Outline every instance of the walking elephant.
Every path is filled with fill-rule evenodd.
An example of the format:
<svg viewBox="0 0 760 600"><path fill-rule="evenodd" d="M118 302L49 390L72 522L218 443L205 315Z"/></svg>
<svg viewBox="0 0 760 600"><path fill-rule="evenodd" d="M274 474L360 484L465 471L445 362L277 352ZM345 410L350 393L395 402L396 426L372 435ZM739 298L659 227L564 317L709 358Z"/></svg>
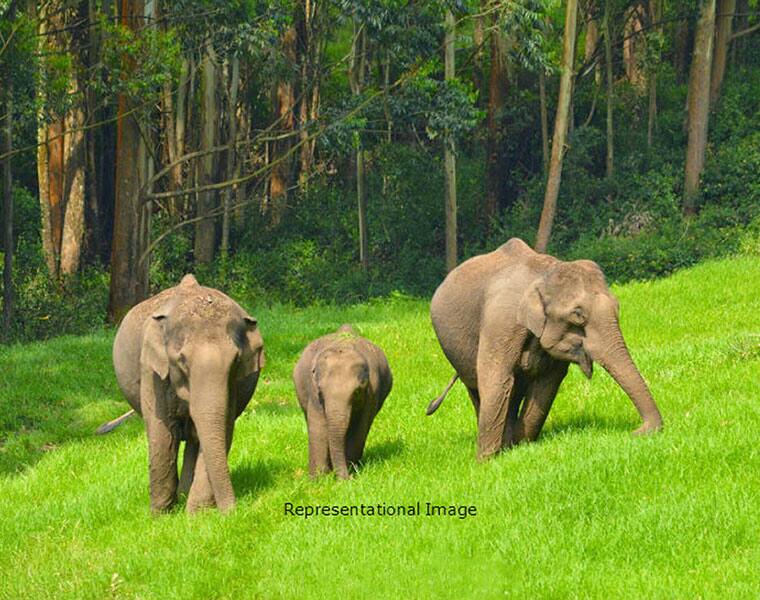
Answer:
<svg viewBox="0 0 760 600"><path fill-rule="evenodd" d="M428 406L428 415L436 410L458 377L466 386L478 418L478 457L483 460L503 448L537 439L570 362L578 364L585 375L591 378L593 360L606 369L632 400L644 422L635 434L657 431L663 426L661 416L646 384L630 356L619 326L617 300L607 288L603 274L596 263L586 260L564 262L547 255L537 253L521 240L513 238L493 252L471 258L449 273L434 295L431 304L432 323L442 349L457 373L444 392Z"/></svg>
<svg viewBox="0 0 760 600"><path fill-rule="evenodd" d="M349 479L348 465L358 463L361 459L370 427L376 415L381 408L392 387L392 375L385 355L381 349L356 333L350 326L344 325L335 332L319 338L308 345L294 368L293 377L298 399L307 421L309 449L309 468L311 477L334 470L339 478Z"/></svg>
<svg viewBox="0 0 760 600"><path fill-rule="evenodd" d="M192 275L186 275L178 286L165 290L131 309L121 323L114 340L113 362L119 386L133 409L143 417L147 433L149 453L150 504L154 513L166 510L175 503L178 491L188 493L187 512L215 504L223 512L233 508L235 501L227 459L232 440L234 421L249 403L264 364L263 341L255 320L236 303L218 290L200 286ZM186 441L181 476L178 481L177 458L180 440Z"/></svg>

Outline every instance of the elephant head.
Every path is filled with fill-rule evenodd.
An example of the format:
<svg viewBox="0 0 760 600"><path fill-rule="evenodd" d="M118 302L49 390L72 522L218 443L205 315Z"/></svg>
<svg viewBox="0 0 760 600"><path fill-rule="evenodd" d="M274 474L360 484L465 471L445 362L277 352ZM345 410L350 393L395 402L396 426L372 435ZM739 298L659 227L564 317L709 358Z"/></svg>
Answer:
<svg viewBox="0 0 760 600"><path fill-rule="evenodd" d="M174 295L146 320L141 355L142 369L156 374L163 383L164 390L172 389L177 397L187 402L190 416L198 436L214 498L220 510L231 508L235 501L226 457L231 441L232 423L244 406L238 406L237 390L249 390L245 403L252 393L264 362L263 341L255 319L228 297L214 289L201 287L191 275L185 277Z"/></svg>
<svg viewBox="0 0 760 600"><path fill-rule="evenodd" d="M346 438L349 428L353 411L363 406L366 400L369 384L369 368L366 358L353 348L337 346L325 349L316 356L312 370L313 384L317 392L318 401L324 409L326 418L330 459L337 475L342 478L348 478L347 458L345 454Z"/></svg>
<svg viewBox="0 0 760 600"><path fill-rule="evenodd" d="M608 289L601 269L592 261L580 260L556 265L529 286L520 303L519 320L540 342L543 349L551 356L578 364L588 378L592 376L592 360L604 367L631 399L644 422L635 433L639 434L659 430L662 425L661 415L644 380L632 360L620 330L618 301Z"/></svg>

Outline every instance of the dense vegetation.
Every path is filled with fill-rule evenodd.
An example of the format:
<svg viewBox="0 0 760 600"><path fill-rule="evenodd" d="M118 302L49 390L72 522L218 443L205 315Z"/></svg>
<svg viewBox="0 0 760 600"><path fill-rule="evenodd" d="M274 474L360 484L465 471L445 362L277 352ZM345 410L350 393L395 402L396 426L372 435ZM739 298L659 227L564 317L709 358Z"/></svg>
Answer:
<svg viewBox="0 0 760 600"><path fill-rule="evenodd" d="M7 235L5 290L15 289L15 308L5 330L10 339L32 339L97 329L149 293L175 283L188 270L236 297L301 306L317 303L348 303L390 294L429 295L445 274L444 146L455 149L459 260L493 248L515 235L533 243L543 204L552 120L557 104L565 3L554 0L517 2L276 1L88 2L28 2L0 0L0 57L5 144L0 152L13 184L14 215ZM574 82L558 207L548 251L565 256L597 259L612 282L659 277L708 257L733 253L760 228L760 63L757 0L663 0L585 0L578 13L578 39L572 58ZM687 192L691 130L699 123L686 98L710 87L708 137L696 195ZM703 30L712 8L715 35L710 86L699 85ZM444 19L449 8L455 16L456 74L444 81Z"/></svg>
<svg viewBox="0 0 760 600"><path fill-rule="evenodd" d="M227 517L211 511L190 518L181 509L156 519L149 516L146 438L138 419L104 437L92 436L93 428L125 407L110 372L110 331L0 348L0 363L7 366L0 383L0 597L15 598L313 598L483 597L752 598L758 595L757 565L760 561L758 407L760 261L755 256L708 262L663 280L615 286L627 341L663 412L665 431L645 439L630 436L639 419L627 396L601 368L590 382L572 367L538 442L503 454L483 465L475 461L475 417L464 389L458 384L435 416L425 417L424 408L448 381L451 372L430 328L427 301L404 298L384 299L350 307L266 308L247 295L242 301L259 318L268 352L267 371L247 411L238 421L230 461L239 506ZM353 481L308 478L306 426L292 388L289 374L304 344L348 321L386 349L396 383L370 434L365 463ZM299 505L409 504L413 502L475 505L476 517L294 517L283 513L286 501Z"/></svg>

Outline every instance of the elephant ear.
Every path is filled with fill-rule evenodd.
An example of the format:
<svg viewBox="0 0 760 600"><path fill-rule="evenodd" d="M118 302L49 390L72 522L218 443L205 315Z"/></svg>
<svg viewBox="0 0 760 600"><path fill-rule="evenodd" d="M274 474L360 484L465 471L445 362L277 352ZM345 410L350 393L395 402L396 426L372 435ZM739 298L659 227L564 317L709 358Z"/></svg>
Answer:
<svg viewBox="0 0 760 600"><path fill-rule="evenodd" d="M256 372L260 372L265 367L265 359L263 345L263 339L257 325L257 319L247 315L243 318L245 330L244 334L247 348L243 355L244 356L240 366L240 378L245 378Z"/></svg>
<svg viewBox="0 0 760 600"><path fill-rule="evenodd" d="M164 331L164 322L167 317L166 311L158 311L152 315L146 322L143 333L143 340L140 359L141 364L155 372L162 379L167 379L169 371L169 361L166 349L166 345Z"/></svg>
<svg viewBox="0 0 760 600"><path fill-rule="evenodd" d="M536 337L540 338L543 333L546 321L545 307L541 291L542 285L539 280L531 285L521 300L518 313L518 321L525 327Z"/></svg>

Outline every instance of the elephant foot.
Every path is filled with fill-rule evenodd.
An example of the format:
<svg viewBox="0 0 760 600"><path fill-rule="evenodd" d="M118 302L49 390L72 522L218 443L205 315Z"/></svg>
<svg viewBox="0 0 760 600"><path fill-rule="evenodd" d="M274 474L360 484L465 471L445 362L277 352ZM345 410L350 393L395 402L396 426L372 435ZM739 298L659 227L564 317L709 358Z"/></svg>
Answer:
<svg viewBox="0 0 760 600"><path fill-rule="evenodd" d="M223 503L217 503L217 507L221 513L226 514L230 512L235 508L236 502L235 498L231 498L233 499L227 501Z"/></svg>
<svg viewBox="0 0 760 600"><path fill-rule="evenodd" d="M186 510L189 514L193 514L201 511L214 508L216 505L212 497L209 501L209 499L205 499L201 500L189 498L186 506Z"/></svg>
<svg viewBox="0 0 760 600"><path fill-rule="evenodd" d="M166 499L168 500L156 501L151 501L150 510L151 508L151 513L155 516L167 513L171 511L174 506L176 502L176 498Z"/></svg>
<svg viewBox="0 0 760 600"><path fill-rule="evenodd" d="M660 420L648 422L646 420L641 426L632 433L635 436L649 435L650 434L656 433L662 430L662 421Z"/></svg>

